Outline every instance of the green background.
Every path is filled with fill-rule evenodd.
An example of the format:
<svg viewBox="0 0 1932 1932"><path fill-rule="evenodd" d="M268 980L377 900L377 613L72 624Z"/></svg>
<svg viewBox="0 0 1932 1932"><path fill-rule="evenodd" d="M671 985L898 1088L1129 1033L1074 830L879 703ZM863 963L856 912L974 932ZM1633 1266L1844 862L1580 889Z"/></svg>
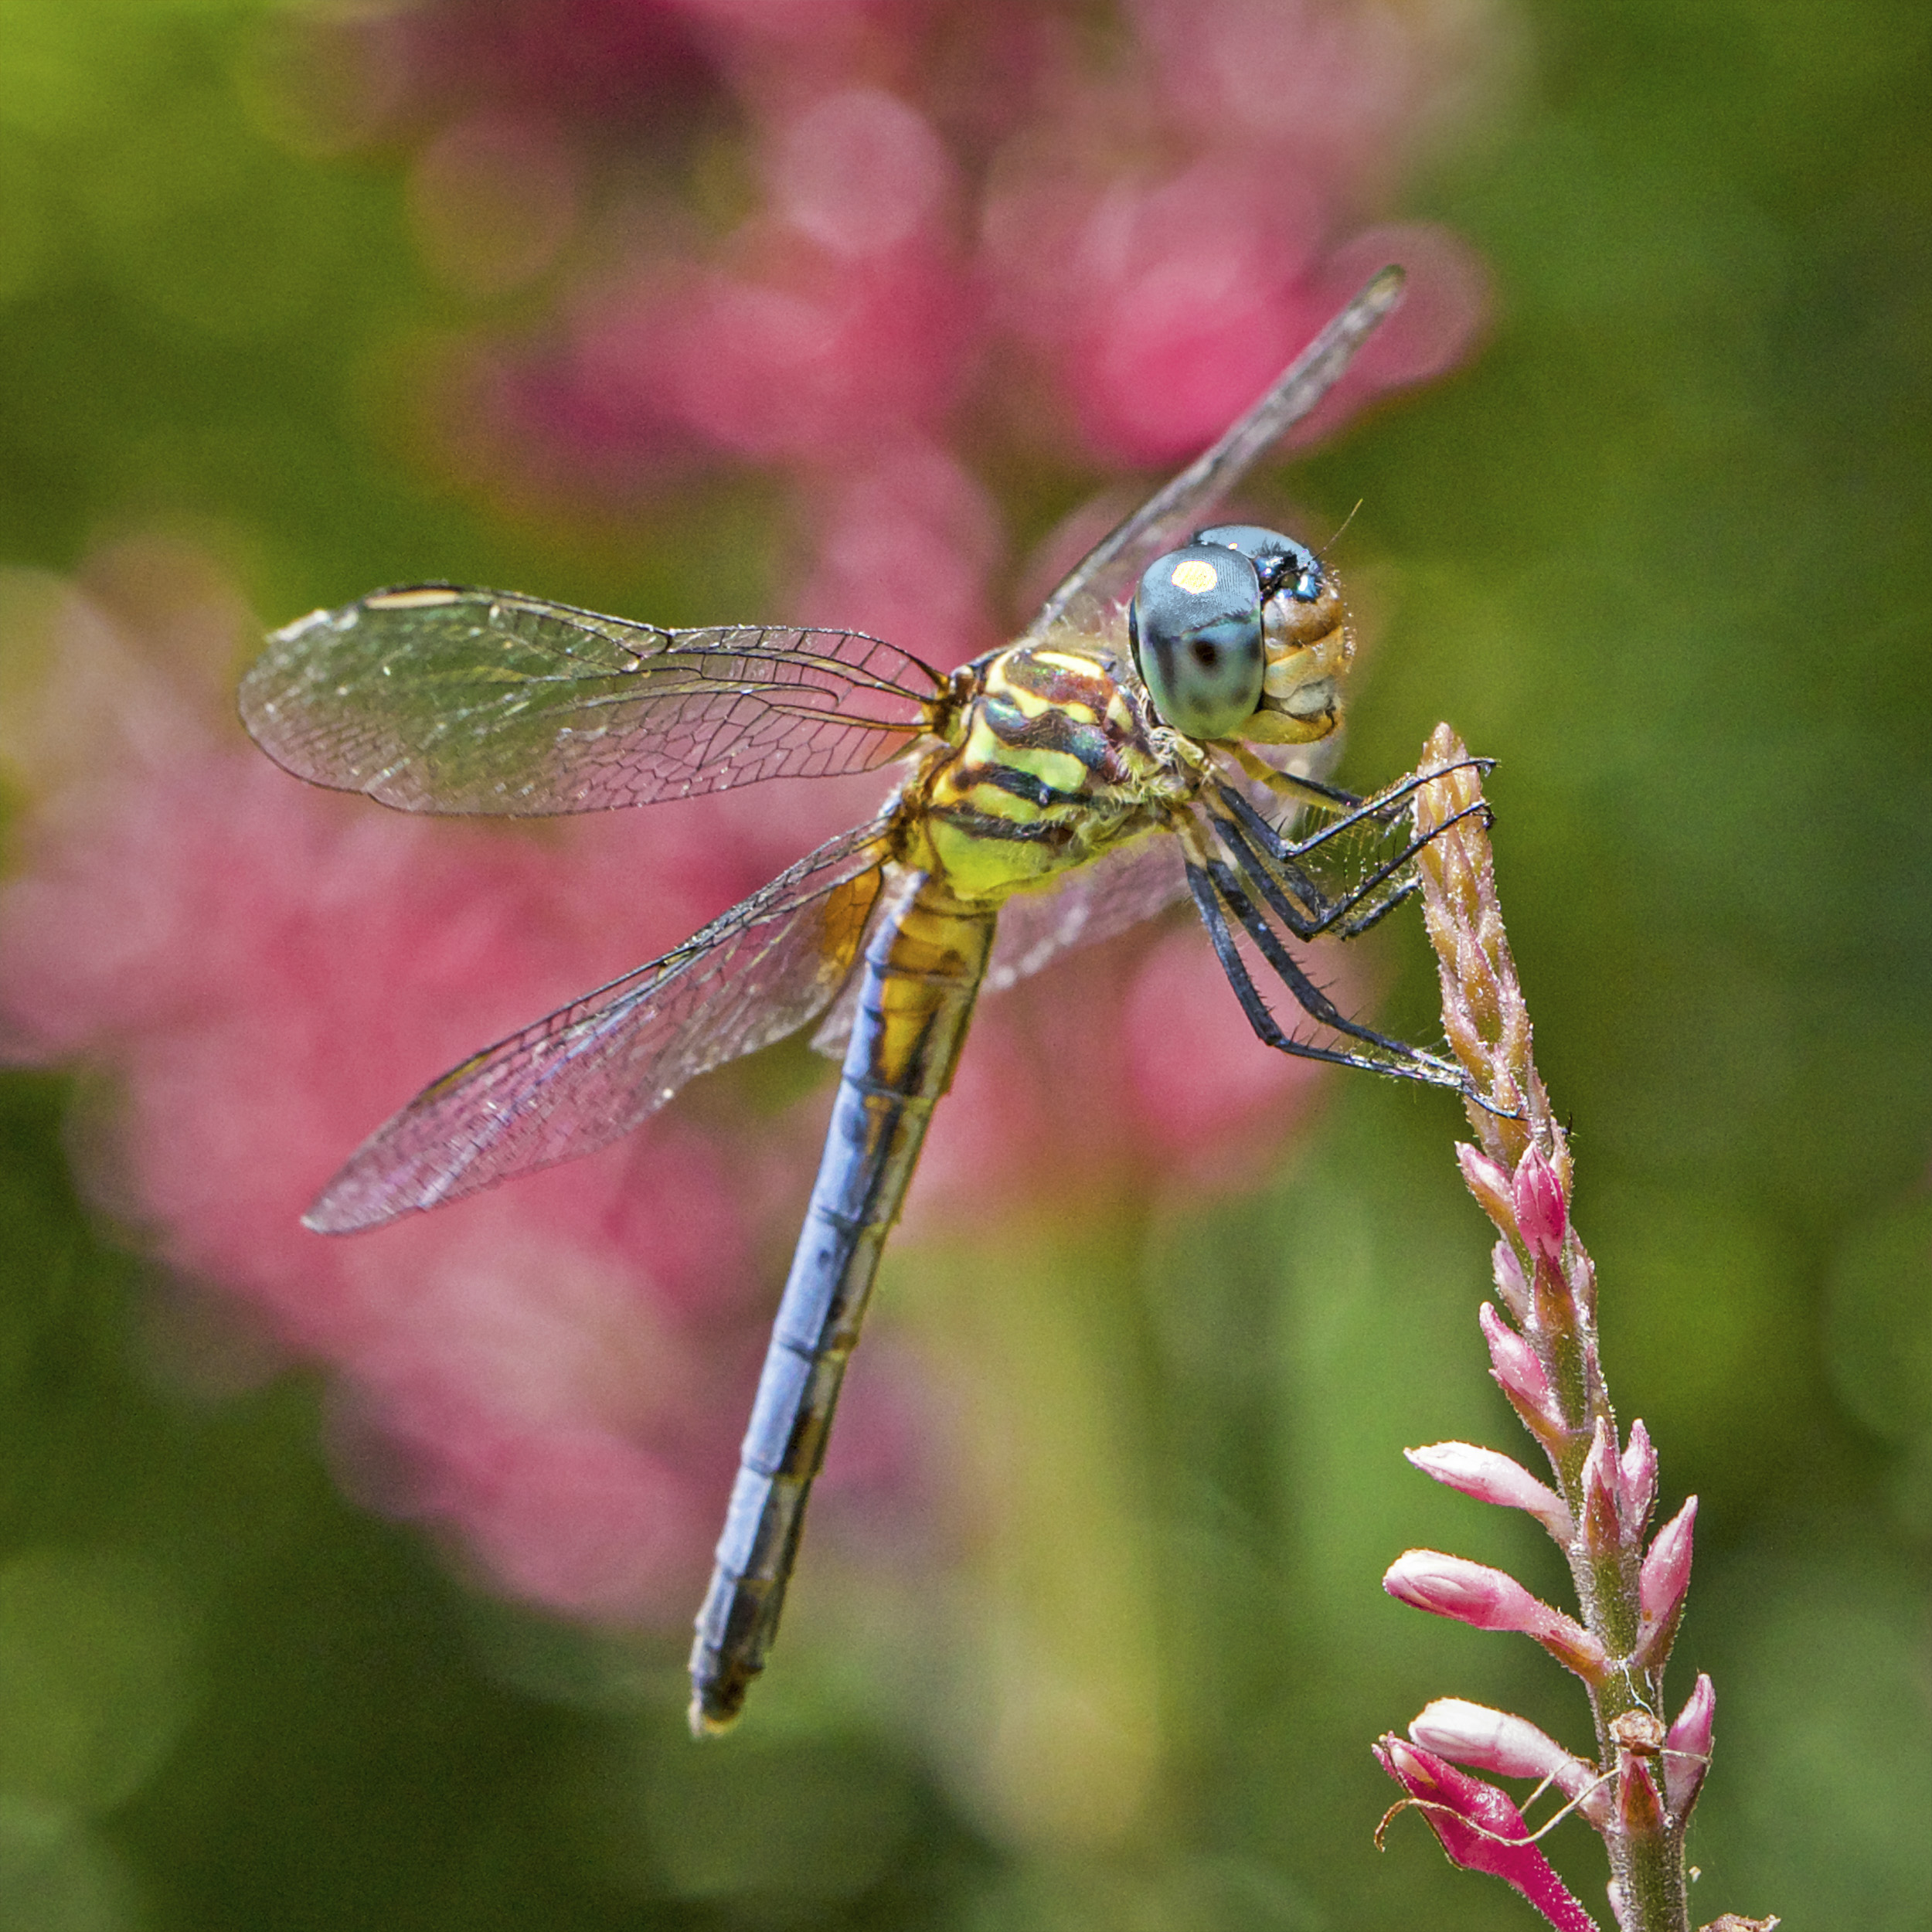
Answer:
<svg viewBox="0 0 1932 1932"><path fill-rule="evenodd" d="M1924 1567L1932 1525L1932 19L1915 0L1629 0L1569 7L1527 7L1528 68L1510 112L1406 200L1471 238L1497 277L1495 332L1466 373L1379 413L1298 473L1300 495L1344 515L1393 614L1355 709L1349 774L1400 770L1438 716L1495 757L1502 886L1551 1090L1576 1134L1579 1226L1598 1261L1611 1388L1661 1445L1666 1499L1702 1495L1697 1573L1674 1683L1716 1678L1719 1753L1692 1836L1701 1908L1904 1932L1932 1913ZM1433 1489L1400 1461L1401 1444L1463 1434L1517 1449L1478 1352L1486 1230L1454 1184L1446 1105L1355 1079L1267 1190L1083 1250L1080 1227L1022 1228L998 1252L1005 1280L1057 1295L1128 1358L1168 1690L1192 1713L1171 1811L1132 1852L1045 1856L969 1816L937 1764L828 1673L723 1751L689 1747L672 1675L471 1595L417 1538L343 1502L318 1458L318 1387L303 1376L203 1406L155 1390L140 1364L141 1264L94 1233L66 1173L60 1079L16 1073L0 1097L0 1927L29 1929L705 1926L1458 1927L1532 1922L1492 1882L1449 1871L1412 1819L1378 1859L1367 1834L1390 1795L1366 1747L1437 1694L1476 1696L1581 1735L1572 1687L1527 1645L1432 1623L1382 1599L1380 1570L1412 1543L1506 1562L1546 1593L1561 1580L1526 1528ZM374 347L445 321L406 240L399 161L301 158L258 131L247 6L0 4L0 563L71 569L103 532L155 521L208 533L264 613L423 575L515 583L660 619L726 614L636 532L481 519L402 460L360 391ZM1428 1032L1429 975L1412 925L1391 943L1396 1027ZM887 1290L940 1298L985 1257L934 1249L896 1258ZM1553 1842L1600 1917L1600 1851L1577 1825ZM749 485L728 528L758 532L767 498Z"/></svg>

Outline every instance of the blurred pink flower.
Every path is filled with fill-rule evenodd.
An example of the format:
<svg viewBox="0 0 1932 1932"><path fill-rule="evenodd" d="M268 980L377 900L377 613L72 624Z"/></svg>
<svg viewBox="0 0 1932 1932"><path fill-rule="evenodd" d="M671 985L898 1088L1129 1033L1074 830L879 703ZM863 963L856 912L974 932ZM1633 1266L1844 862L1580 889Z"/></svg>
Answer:
<svg viewBox="0 0 1932 1932"><path fill-rule="evenodd" d="M385 142L410 151L410 218L428 269L448 289L487 303L511 292L547 320L515 334L494 321L401 362L463 487L510 510L621 512L706 468L766 464L791 488L800 556L776 577L791 616L862 625L950 666L995 642L1009 545L988 478L1191 456L1383 260L1410 267L1409 298L1320 419L1452 365L1481 325L1481 270L1455 238L1434 229L1363 229L1410 152L1467 95L1489 45L1481 10L1140 0L1104 72L1077 9L941 0L440 0L330 21L329 85L359 74L367 97L298 118L315 147ZM285 1346L342 1371L332 1440L355 1492L446 1530L509 1590L589 1616L684 1614L714 1535L771 1299L806 1185L824 1099L754 1124L728 1080L602 1155L362 1238L326 1243L301 1230L300 1211L360 1138L418 1087L481 1043L673 944L879 796L879 781L740 794L518 832L412 821L296 786L240 740L223 689L248 620L202 565L157 550L133 576L126 553L90 566L87 593L53 594L44 630L55 660L19 874L0 900L0 1026L17 1057L104 1066L123 1096L111 1141L91 1162L96 1191L172 1265L264 1311ZM1013 1202L1087 1200L1093 1213L1133 1214L1165 1189L1236 1183L1261 1172L1316 1076L1256 1043L1199 933L1175 930L1067 961L983 1010L913 1193L914 1222L954 1229ZM847 1394L827 1476L885 1504L937 1479L914 1464L918 1370L904 1356Z"/></svg>
<svg viewBox="0 0 1932 1932"><path fill-rule="evenodd" d="M801 621L853 625L897 642L947 668L1001 641L986 597L986 583L1001 546L997 515L981 485L943 444L909 437L883 444L864 465L832 472L811 513L811 566L801 575L792 599Z"/></svg>
<svg viewBox="0 0 1932 1932"><path fill-rule="evenodd" d="M1124 9L1128 35L1103 64L1069 10L896 1L635 4L621 34L615 0L505 10L447 0L405 15L412 41L436 52L415 92L422 117L534 109L597 121L594 96L568 82L598 51L655 104L675 80L687 111L638 114L628 144L681 186L732 113L749 134L753 165L719 197L726 221L695 222L688 201L619 166L607 138L583 145L607 182L603 232L619 237L560 302L561 326L519 342L481 335L468 354L498 379L462 392L495 401L501 433L563 492L612 488L623 466L607 461L583 478L543 447L580 443L587 420L633 440L630 489L679 479L685 448L804 468L815 485L827 464L864 459L872 437L971 419L982 454L989 427L1026 451L1072 434L1107 460L1165 463L1192 454L1243 407L1356 285L1390 259L1410 270L1409 301L1309 431L1315 435L1381 389L1441 372L1464 354L1482 323L1483 277L1468 250L1440 229L1363 226L1412 159L1477 106L1499 60L1499 26L1482 8L1392 9L1342 0L1136 0ZM466 444L480 432L457 410Z"/></svg>
<svg viewBox="0 0 1932 1932"><path fill-rule="evenodd" d="M45 701L70 744L16 719L20 740L37 746L46 795L27 825L27 865L0 895L0 1012L10 1058L102 1066L119 1084L119 1111L85 1163L103 1201L175 1269L236 1293L266 1315L284 1347L346 1370L355 1392L343 1465L357 1491L467 1537L502 1583L590 1614L685 1612L709 1553L760 1345L774 1248L801 1204L815 1137L804 1120L749 1134L723 1099L703 1127L673 1114L601 1155L355 1240L323 1241L299 1226L302 1209L355 1143L413 1090L486 1039L671 945L782 863L794 827L760 838L704 804L579 821L538 836L406 818L291 783L189 695L185 668L155 662L92 598L68 591L44 611L54 675ZM867 1399L859 1396L845 1434L862 1461Z"/></svg>

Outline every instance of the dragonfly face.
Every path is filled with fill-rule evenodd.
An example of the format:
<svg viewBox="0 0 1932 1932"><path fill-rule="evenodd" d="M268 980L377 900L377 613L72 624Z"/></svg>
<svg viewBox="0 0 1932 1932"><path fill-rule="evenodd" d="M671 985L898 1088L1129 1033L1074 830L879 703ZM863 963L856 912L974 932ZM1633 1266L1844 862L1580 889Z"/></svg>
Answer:
<svg viewBox="0 0 1932 1932"><path fill-rule="evenodd" d="M1060 585L1025 638L945 679L905 651L856 632L743 624L675 631L507 594L435 584L380 592L277 631L241 689L243 719L261 746L296 775L411 810L521 815L593 810L736 787L769 777L853 772L907 759L900 786L874 819L827 843L673 951L486 1049L434 1083L356 1150L304 1219L319 1232L362 1230L599 1147L641 1122L692 1077L825 1016L816 1042L845 1044L844 1069L819 1174L777 1318L692 1656L694 1726L728 1725L770 1645L843 1372L933 1108L950 1082L976 996L1190 894L1257 1036L1277 1049L1458 1088L1455 1068L1341 1014L1301 969L1284 938L1358 933L1406 896L1412 883L1406 805L1415 779L1364 802L1252 748L1311 744L1334 733L1352 638L1322 563L1286 536L1247 526L1202 525L1249 465L1317 403L1399 293L1400 275L1385 270L1220 443L1111 536ZM1332 1038L1326 1044L1284 1032L1260 994L1247 960L1255 955Z"/></svg>
<svg viewBox="0 0 1932 1932"><path fill-rule="evenodd" d="M1222 526L1198 532L1192 544L1156 560L1145 573L1128 611L1128 630L1136 667L1158 712L1174 729L1196 738L1280 743L1312 743L1331 734L1340 723L1340 681L1353 655L1353 640L1335 582L1312 553L1283 534L1250 526Z"/></svg>

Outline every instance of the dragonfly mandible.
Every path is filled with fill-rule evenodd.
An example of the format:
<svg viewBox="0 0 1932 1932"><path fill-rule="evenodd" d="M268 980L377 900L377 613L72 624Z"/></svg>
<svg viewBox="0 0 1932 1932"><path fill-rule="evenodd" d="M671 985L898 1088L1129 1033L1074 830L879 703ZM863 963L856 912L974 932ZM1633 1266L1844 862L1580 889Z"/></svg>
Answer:
<svg viewBox="0 0 1932 1932"><path fill-rule="evenodd" d="M977 996L1190 894L1254 1032L1270 1047L1449 1088L1464 1085L1452 1064L1349 1019L1308 978L1283 937L1358 934L1413 889L1412 778L1365 801L1322 782L1318 755L1335 741L1352 638L1332 573L1316 555L1282 534L1208 520L1230 487L1325 395L1401 293L1398 269L1376 276L1217 444L1110 535L1063 581L1022 638L944 676L901 648L852 631L738 624L671 631L519 596L437 583L380 591L277 631L240 688L241 716L257 743L295 775L413 811L520 815L586 811L719 791L771 777L859 772L903 760L900 781L878 815L815 850L675 949L478 1053L434 1083L355 1151L304 1218L325 1233L363 1230L600 1147L637 1125L695 1076L821 1020L815 1043L844 1053L825 1147L761 1376L692 1658L693 1731L727 1727L770 1648L845 1366L934 1107L950 1083ZM1264 1000L1236 935L1332 1039L1325 1044L1289 1033Z"/></svg>

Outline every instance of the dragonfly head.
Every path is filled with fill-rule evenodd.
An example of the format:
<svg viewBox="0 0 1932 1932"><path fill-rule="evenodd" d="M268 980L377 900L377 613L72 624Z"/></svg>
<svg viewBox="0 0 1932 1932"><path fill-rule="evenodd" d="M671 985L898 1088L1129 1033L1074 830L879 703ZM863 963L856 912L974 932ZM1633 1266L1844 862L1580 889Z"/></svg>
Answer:
<svg viewBox="0 0 1932 1932"><path fill-rule="evenodd" d="M1340 681L1352 655L1353 639L1333 577L1312 551L1277 532L1230 524L1203 529L1192 544L1156 560L1147 570L1128 610L1128 628L1137 667L1162 719L1185 735L1205 739L1237 737L1263 743L1305 743L1329 736L1340 723Z"/></svg>

